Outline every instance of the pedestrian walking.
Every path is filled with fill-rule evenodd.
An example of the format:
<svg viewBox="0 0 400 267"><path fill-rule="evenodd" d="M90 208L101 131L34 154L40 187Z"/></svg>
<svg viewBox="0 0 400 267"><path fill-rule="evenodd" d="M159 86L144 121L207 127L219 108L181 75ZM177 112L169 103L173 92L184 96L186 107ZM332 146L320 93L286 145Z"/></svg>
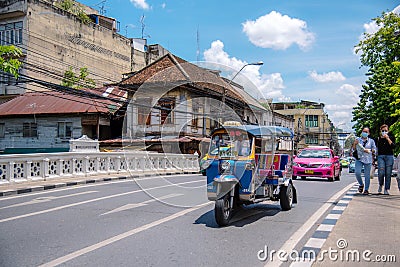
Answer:
<svg viewBox="0 0 400 267"><path fill-rule="evenodd" d="M382 194L382 188L384 185L384 194L388 196L389 192L391 183L391 178L394 161L394 153L393 153L395 146L394 137L389 133L389 129L388 125L384 124L380 126L380 133L376 143L377 147L378 157L378 179L379 181L378 194Z"/></svg>
<svg viewBox="0 0 400 267"><path fill-rule="evenodd" d="M355 175L357 180L359 184L359 190L358 188L359 193L363 193L364 195L368 195L369 193L370 179L370 175L371 167L373 160L373 153L375 153L377 149L375 143L373 139L369 138L370 131L368 127L364 127L361 134L361 137L356 138L352 146L352 150L351 152L353 156L356 160L355 165ZM364 166L364 175L365 183L363 183L361 176L362 169Z"/></svg>

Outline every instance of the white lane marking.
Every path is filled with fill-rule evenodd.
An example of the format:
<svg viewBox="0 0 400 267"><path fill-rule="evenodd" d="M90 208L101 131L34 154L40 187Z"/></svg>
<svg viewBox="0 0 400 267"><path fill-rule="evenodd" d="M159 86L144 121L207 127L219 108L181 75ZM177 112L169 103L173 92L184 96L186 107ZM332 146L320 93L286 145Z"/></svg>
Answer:
<svg viewBox="0 0 400 267"><path fill-rule="evenodd" d="M61 196L53 196L41 197L34 199L30 201L14 204L9 206L1 207L0 210L3 209L14 207L36 204L41 203L48 202L52 200L60 199L75 196L87 194L100 192L98 191L84 191L86 192L81 192L67 195Z"/></svg>
<svg viewBox="0 0 400 267"><path fill-rule="evenodd" d="M326 239L314 238L310 238L304 246L305 247L318 248L322 248L323 244L325 243Z"/></svg>
<svg viewBox="0 0 400 267"><path fill-rule="evenodd" d="M331 210L335 210L344 211L345 210L347 206L336 206Z"/></svg>
<svg viewBox="0 0 400 267"><path fill-rule="evenodd" d="M1 219L0 222L1 223L18 219L33 216L50 212L56 211L67 208L76 206L93 202L112 198L127 195L136 193L141 192L145 192L142 190L134 190L136 191L132 191L113 195L98 198L84 201L70 204L53 208L36 212L21 215L4 219ZM200 182L204 182L203 178L202 180L191 181L187 182L177 183L178 185L180 184L184 184ZM170 185L163 185L165 186L160 186L146 189L146 190L150 190L168 187L172 186Z"/></svg>
<svg viewBox="0 0 400 267"><path fill-rule="evenodd" d="M184 195L182 194L172 194L161 197L158 197L154 199L152 199L139 203L127 204L117 208L105 213L101 214L100 216L109 214L126 210L144 206L148 205L148 203L155 202L159 200L161 200L175 197Z"/></svg>
<svg viewBox="0 0 400 267"><path fill-rule="evenodd" d="M336 204L348 204L350 201L351 200L341 200Z"/></svg>
<svg viewBox="0 0 400 267"><path fill-rule="evenodd" d="M294 250L294 249L297 244L305 235L315 224L321 217L333 204L337 199L352 187L356 183L352 183L347 186L333 196L316 211L298 230L292 235L278 251L282 250L288 253ZM275 261L268 261L265 266L280 266L283 262Z"/></svg>
<svg viewBox="0 0 400 267"><path fill-rule="evenodd" d="M317 228L317 231L326 231L331 232L334 227L334 225L322 224Z"/></svg>
<svg viewBox="0 0 400 267"><path fill-rule="evenodd" d="M340 218L341 214L328 214L326 217L326 219L335 219L336 220Z"/></svg>
<svg viewBox="0 0 400 267"><path fill-rule="evenodd" d="M56 266L76 258L80 256L101 248L141 232L169 221L185 215L191 212L211 204L212 203L208 202L197 206L187 209L181 211L161 219L153 222L133 229L123 233L107 239L100 242L84 248L63 256L44 264L38 267L45 267Z"/></svg>
<svg viewBox="0 0 400 267"><path fill-rule="evenodd" d="M132 182L144 180L159 179L163 179L184 176L199 176L199 174L175 174L177 175L172 175L156 176L141 178L137 178L127 177L129 178L123 180L109 181L99 181L95 183L91 184L84 184L77 186L65 187L57 189L51 189L51 191L47 190L42 191L33 193L25 194L14 196L4 197L0 197L0 201L8 200L18 198L28 197L37 195L48 194L52 192L57 192L77 189L97 186L101 186L110 184L121 183ZM61 184L65 184L63 183L58 183ZM95 177L92 179L96 179Z"/></svg>
<svg viewBox="0 0 400 267"><path fill-rule="evenodd" d="M292 267L311 267L314 262L314 260L307 258L300 258L299 261L294 262L289 266Z"/></svg>

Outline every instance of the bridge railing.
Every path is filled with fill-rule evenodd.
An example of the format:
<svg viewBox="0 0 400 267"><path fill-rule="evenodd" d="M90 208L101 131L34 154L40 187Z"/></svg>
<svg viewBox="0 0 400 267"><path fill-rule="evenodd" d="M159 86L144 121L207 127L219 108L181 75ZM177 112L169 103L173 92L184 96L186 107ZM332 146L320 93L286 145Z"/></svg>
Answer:
<svg viewBox="0 0 400 267"><path fill-rule="evenodd" d="M135 175L142 173L149 173L156 174L194 172L199 171L198 159L196 155L143 152L138 152L75 152L53 153L0 155L0 183L7 183L20 182L32 180L44 180L62 177L62 178L81 176L85 177L108 174Z"/></svg>

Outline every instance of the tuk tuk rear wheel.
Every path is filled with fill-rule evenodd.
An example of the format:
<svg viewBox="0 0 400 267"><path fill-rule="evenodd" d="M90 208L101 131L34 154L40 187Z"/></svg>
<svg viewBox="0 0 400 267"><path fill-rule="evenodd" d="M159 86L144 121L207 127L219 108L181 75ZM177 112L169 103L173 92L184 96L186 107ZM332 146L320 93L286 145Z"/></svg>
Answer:
<svg viewBox="0 0 400 267"><path fill-rule="evenodd" d="M287 186L282 185L280 189L280 204L281 208L283 211L287 211L291 209L292 208L293 198L293 189L291 184L290 184Z"/></svg>
<svg viewBox="0 0 400 267"><path fill-rule="evenodd" d="M215 217L216 221L219 226L227 226L232 215L232 211L230 203L230 198L229 194L226 194L225 196L217 200L216 199L214 213L215 213Z"/></svg>

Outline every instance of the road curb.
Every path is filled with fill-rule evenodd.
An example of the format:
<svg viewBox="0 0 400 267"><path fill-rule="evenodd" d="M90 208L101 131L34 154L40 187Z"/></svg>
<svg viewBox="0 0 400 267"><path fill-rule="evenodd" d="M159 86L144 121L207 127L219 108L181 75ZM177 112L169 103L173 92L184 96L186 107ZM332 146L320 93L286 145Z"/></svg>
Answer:
<svg viewBox="0 0 400 267"><path fill-rule="evenodd" d="M141 174L129 176L119 176L99 178L90 178L82 180L82 178L76 178L76 180L72 180L67 182L57 182L57 180L54 180L54 183L51 183L43 185L38 185L24 186L22 183L20 188L12 189L0 190L0 197L10 196L28 193L47 190L64 187L98 183L115 181L122 180L134 179L147 177L156 176L156 174L152 174L146 173L148 174ZM162 175L170 176L180 174L197 174L200 172L190 172L184 171L186 172L169 172Z"/></svg>

